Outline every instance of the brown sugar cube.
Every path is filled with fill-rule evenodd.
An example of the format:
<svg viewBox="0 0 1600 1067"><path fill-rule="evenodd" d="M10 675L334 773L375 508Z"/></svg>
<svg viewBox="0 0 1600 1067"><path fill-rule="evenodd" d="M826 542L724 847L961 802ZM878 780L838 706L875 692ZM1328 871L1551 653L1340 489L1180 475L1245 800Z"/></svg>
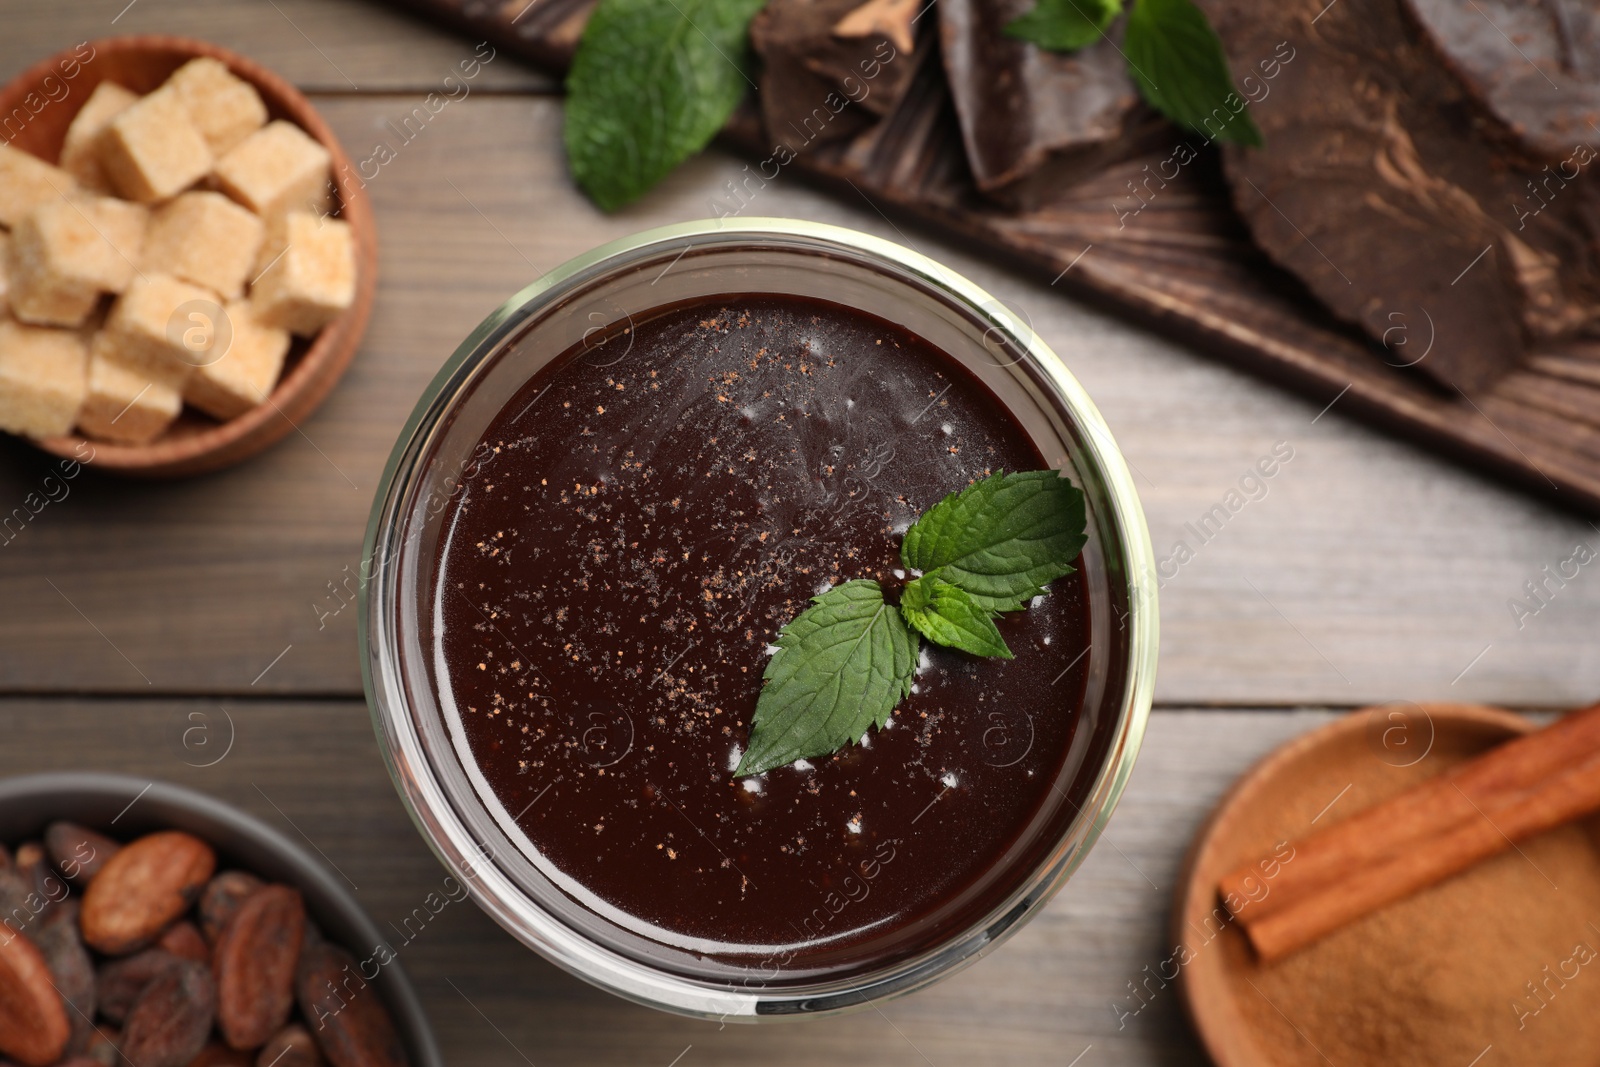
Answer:
<svg viewBox="0 0 1600 1067"><path fill-rule="evenodd" d="M264 228L259 217L218 192L194 191L181 194L154 212L144 246L144 266L209 288L229 298L240 296L254 267Z"/></svg>
<svg viewBox="0 0 1600 1067"><path fill-rule="evenodd" d="M150 210L141 205L110 197L84 197L75 201L105 241L118 252L121 263L127 267L129 281L138 271L137 265L141 259L151 217ZM122 287L108 288L109 292L119 292L126 287L125 283Z"/></svg>
<svg viewBox="0 0 1600 1067"><path fill-rule="evenodd" d="M177 418L182 406L181 377L126 358L122 344L115 335L101 330L90 343L85 395L75 423L87 435L104 440L137 444L153 441Z"/></svg>
<svg viewBox="0 0 1600 1067"><path fill-rule="evenodd" d="M52 242L51 252L58 256L81 256L78 271L106 292L121 292L137 271L150 219L150 209L124 200L82 194L41 206L20 221L12 235L19 240L26 233L37 231L42 239Z"/></svg>
<svg viewBox="0 0 1600 1067"><path fill-rule="evenodd" d="M188 62L171 75L166 84L182 98L196 127L205 139L213 154L219 158L267 122L267 110L258 92L253 86L232 74L221 61L210 57L199 57Z"/></svg>
<svg viewBox="0 0 1600 1067"><path fill-rule="evenodd" d="M108 198L75 198L46 203L24 217L13 232L9 261L11 284L10 301L13 313L23 321L39 325L78 326L85 321L103 292L119 292L126 288L134 272L146 224L147 211L141 206Z"/></svg>
<svg viewBox="0 0 1600 1067"><path fill-rule="evenodd" d="M164 88L144 97L111 120L99 140L100 163L105 173L120 196L143 203L155 203L176 195L209 173L215 160L205 140L192 121L180 95Z"/></svg>
<svg viewBox="0 0 1600 1067"><path fill-rule="evenodd" d="M220 299L213 292L160 273L148 271L136 277L113 306L104 328L115 339L122 362L186 380L196 364L207 361L223 313Z"/></svg>
<svg viewBox="0 0 1600 1067"><path fill-rule="evenodd" d="M13 228L22 217L40 205L77 192L77 183L68 173L8 144L0 143L0 225Z"/></svg>
<svg viewBox="0 0 1600 1067"><path fill-rule="evenodd" d="M291 340L289 332L262 324L248 301L233 301L225 309L231 332L231 341L221 358L197 367L185 386L183 398L197 408L219 419L226 420L241 414L260 403L270 394L279 377Z"/></svg>
<svg viewBox="0 0 1600 1067"><path fill-rule="evenodd" d="M355 265L353 241L349 225L337 219L320 219L307 212L295 212L287 217L283 248L251 288L251 299L262 322L305 337L314 334L354 302L355 290Z"/></svg>
<svg viewBox="0 0 1600 1067"><path fill-rule="evenodd" d="M59 436L70 432L86 391L87 348L82 337L75 331L27 325L10 319L0 321L0 430L35 437Z"/></svg>
<svg viewBox="0 0 1600 1067"><path fill-rule="evenodd" d="M326 182L318 194L303 202L296 203L264 217L264 233L253 274L258 275L266 269L287 244L287 223L290 216L298 212L306 212L319 219L325 219L333 214L336 204L332 180Z"/></svg>
<svg viewBox="0 0 1600 1067"><path fill-rule="evenodd" d="M33 242L18 238L11 242L7 270L10 277L8 298L11 314L21 321L36 325L78 327L87 320L99 301L100 290L94 285L60 276L51 270Z"/></svg>
<svg viewBox="0 0 1600 1067"><path fill-rule="evenodd" d="M329 178L330 154L324 147L290 122L278 120L255 132L224 156L215 167L215 180L222 191L263 217L313 202L324 193Z"/></svg>
<svg viewBox="0 0 1600 1067"><path fill-rule="evenodd" d="M97 192L111 192L110 184L101 167L98 156L98 139L110 121L140 99L137 94L115 83L107 81L97 85L68 127L60 156L60 166L74 177L84 188Z"/></svg>

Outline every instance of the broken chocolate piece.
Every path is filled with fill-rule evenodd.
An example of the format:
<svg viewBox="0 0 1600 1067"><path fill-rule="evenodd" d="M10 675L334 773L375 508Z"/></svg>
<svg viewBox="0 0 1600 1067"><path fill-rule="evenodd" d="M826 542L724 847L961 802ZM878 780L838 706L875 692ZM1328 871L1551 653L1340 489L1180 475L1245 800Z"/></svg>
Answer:
<svg viewBox="0 0 1600 1067"><path fill-rule="evenodd" d="M752 20L751 43L764 62L759 96L768 138L798 154L857 134L894 106L914 73L910 58L915 50L905 44L914 30L916 11L904 12L905 0L777 0L773 0Z"/></svg>
<svg viewBox="0 0 1600 1067"><path fill-rule="evenodd" d="M1399 0L1287 0L1264 8L1251 0L1200 0L1226 48L1235 76L1250 76L1261 63L1278 63L1278 75L1251 104L1266 141L1264 149L1226 148L1225 160L1235 203L1262 249L1296 276L1338 316L1361 325L1372 339L1389 346L1389 363L1414 366L1462 393L1479 392L1518 363L1526 337L1559 337L1582 329L1600 310L1600 286L1584 216L1590 194L1575 187L1542 215L1521 218L1511 207L1519 187L1538 171L1485 126L1497 126L1402 13Z"/></svg>
<svg viewBox="0 0 1600 1067"><path fill-rule="evenodd" d="M972 185L959 129L936 48L928 47L907 58L914 75L893 111L846 146L840 157L843 172L880 190L892 189L908 199L921 195L945 201L964 195Z"/></svg>
<svg viewBox="0 0 1600 1067"><path fill-rule="evenodd" d="M1127 71L1120 45L1122 23L1115 23L1102 41L1073 53L1055 53L1004 34L1004 26L1033 7L1035 0L938 0L944 63L974 178L981 191L1012 206L1035 206L1084 176L1154 146L1161 139L1177 140L1178 132L1144 104Z"/></svg>
<svg viewBox="0 0 1600 1067"><path fill-rule="evenodd" d="M868 0L841 18L833 27L833 34L840 38L878 36L888 39L900 52L909 53L914 49L915 24L923 8L919 0Z"/></svg>
<svg viewBox="0 0 1600 1067"><path fill-rule="evenodd" d="M1526 150L1542 161L1558 164L1571 158L1578 145L1600 143L1600 7L1588 0L1404 0L1411 15L1474 96L1507 127Z"/></svg>

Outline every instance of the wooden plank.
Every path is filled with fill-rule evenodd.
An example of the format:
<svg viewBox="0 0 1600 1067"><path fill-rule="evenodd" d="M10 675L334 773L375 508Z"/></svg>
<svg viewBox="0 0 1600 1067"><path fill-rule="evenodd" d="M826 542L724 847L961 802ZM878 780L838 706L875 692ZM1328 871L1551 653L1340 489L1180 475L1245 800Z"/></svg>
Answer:
<svg viewBox="0 0 1600 1067"><path fill-rule="evenodd" d="M45 56L83 41L121 34L160 33L206 38L252 57L304 89L338 92L437 91L462 59L472 58L474 41L453 38L406 14L359 0L162 0L78 0L69 3L32 3L27 0L0 0L0 23L7 31L0 39L0 80L6 79ZM470 91L553 91L556 80L501 52L469 85Z"/></svg>
<svg viewBox="0 0 1600 1067"><path fill-rule="evenodd" d="M837 201L783 177L761 192L750 210L843 224L908 243L967 274L1033 323L1094 395L1133 466L1159 557L1171 560L1181 540L1194 555L1164 579L1160 699L1169 703L1345 703L1442 697L1570 707L1600 694L1600 651L1592 639L1600 609L1600 571L1588 565L1559 587L1541 571L1569 559L1579 541L1600 550L1600 531L1575 518L1344 420L1339 406L1300 402L942 239L889 223L866 202ZM0 692L359 693L350 591L375 482L400 424L440 362L489 310L540 272L592 246L641 228L708 214L707 200L740 174L743 162L716 152L687 166L637 207L613 217L600 216L569 184L559 148L559 109L554 101L481 97L449 107L371 181L381 233L382 278L374 324L351 372L323 408L274 450L230 472L177 484L127 483L83 475L0 546ZM402 99L324 98L328 118L353 148L405 111ZM51 467L24 445L7 441L0 476L0 517L43 490ZM1240 485L1280 441L1295 452L1272 479ZM1545 581L1547 606L1526 598L1527 581ZM1538 609L1517 622L1513 597Z"/></svg>
<svg viewBox="0 0 1600 1067"><path fill-rule="evenodd" d="M1113 1003L1129 1008L1127 984L1168 956L1166 917L1181 858L1202 817L1235 776L1277 743L1328 720L1323 712L1157 712L1127 794L1103 838L1075 878L1039 917L991 955L944 983L881 1009L774 1037L772 1029L696 1023L630 1005L584 985L525 950L469 903L450 904L397 951L400 961L420 990L449 1062L489 1065L666 1065L691 1045L681 1064L807 1064L829 1062L901 1065L1068 1063L1092 1043L1086 1066L1194 1063L1201 1057L1170 989L1119 1026ZM357 702L238 702L225 705L234 728L232 749L220 763L203 770L181 744L182 733L201 721L220 743L229 727L216 701L0 700L0 775L71 769L104 769L166 779L211 792L312 843L344 873L382 930L397 929L445 874L410 826L376 753L365 711Z"/></svg>

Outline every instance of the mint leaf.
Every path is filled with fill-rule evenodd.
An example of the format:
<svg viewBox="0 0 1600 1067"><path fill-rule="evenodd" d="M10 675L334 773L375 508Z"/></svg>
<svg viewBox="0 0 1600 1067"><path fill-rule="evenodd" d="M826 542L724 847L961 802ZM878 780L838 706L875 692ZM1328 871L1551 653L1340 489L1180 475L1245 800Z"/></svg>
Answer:
<svg viewBox="0 0 1600 1067"><path fill-rule="evenodd" d="M921 634L936 642L981 656L1013 658L991 617L996 613L1020 609L1052 580L1070 572L1086 540L1084 495L1057 471L993 474L941 500L906 531L901 552L905 566L924 572L905 587L898 609L886 603L877 581L854 580L822 593L779 633L752 719L749 745L734 773L741 778L807 758L828 754L863 738L871 727L884 727L898 702L910 694Z"/></svg>
<svg viewBox="0 0 1600 1067"><path fill-rule="evenodd" d="M740 777L757 774L801 759L825 755L862 738L871 726L882 727L898 702L909 694L917 660L918 637L885 600L878 582L855 579L813 598L811 606L783 628L764 676L764 683L753 719L750 744L734 774Z"/></svg>
<svg viewBox="0 0 1600 1067"><path fill-rule="evenodd" d="M1137 0L1128 18L1123 45L1130 71L1144 98L1159 112L1181 125L1215 140L1258 146L1263 142L1244 102L1235 91L1222 45L1203 13L1189 0Z"/></svg>
<svg viewBox="0 0 1600 1067"><path fill-rule="evenodd" d="M1071 564L1086 543L1084 495L1058 472L1049 470L992 475L937 503L905 532L901 554L905 567L926 573L937 571L939 577L962 588L982 609L998 612L1019 610L1051 581L1075 570Z"/></svg>
<svg viewBox="0 0 1600 1067"><path fill-rule="evenodd" d="M1012 659L1013 655L992 620L990 612L982 608L961 588L943 580L936 573L926 574L907 585L902 594L900 610L907 622L925 637L939 644L960 649L978 656Z"/></svg>
<svg viewBox="0 0 1600 1067"><path fill-rule="evenodd" d="M1123 0L1039 0L1034 8L1006 24L1003 31L1007 36L1029 41L1047 49L1058 51L1075 51L1093 44L1102 37L1107 26L1122 12Z"/></svg>
<svg viewBox="0 0 1600 1067"><path fill-rule="evenodd" d="M612 211L638 198L685 159L701 150L724 124L746 91L747 26L766 0L601 0L584 30L567 78L564 135L569 164L577 182L602 210Z"/></svg>

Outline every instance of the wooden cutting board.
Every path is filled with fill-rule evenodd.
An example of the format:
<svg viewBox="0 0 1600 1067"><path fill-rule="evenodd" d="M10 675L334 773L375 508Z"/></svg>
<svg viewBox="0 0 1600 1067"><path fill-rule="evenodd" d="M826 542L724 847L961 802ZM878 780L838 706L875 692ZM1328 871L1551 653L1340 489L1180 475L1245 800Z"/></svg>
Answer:
<svg viewBox="0 0 1600 1067"><path fill-rule="evenodd" d="M1353 416L1588 514L1600 514L1600 341L1576 341L1535 351L1520 368L1477 399L1443 393L1355 329L1333 319L1292 277L1269 262L1252 244L1230 204L1215 156L1189 166L1136 216L1120 220L1112 205L1128 201L1128 182L1165 157L1165 149L1112 166L1073 185L1046 207L1016 212L981 199L970 180L953 109L931 33L918 41L918 70L911 89L891 115L854 138L821 147L786 167L896 216L916 218L1030 269L1066 290L1281 384L1338 413ZM389 0L556 72L564 69L595 0ZM760 160L772 154L754 109L746 106L730 121L723 138ZM1426 322L1407 325L1409 344L1427 348Z"/></svg>

